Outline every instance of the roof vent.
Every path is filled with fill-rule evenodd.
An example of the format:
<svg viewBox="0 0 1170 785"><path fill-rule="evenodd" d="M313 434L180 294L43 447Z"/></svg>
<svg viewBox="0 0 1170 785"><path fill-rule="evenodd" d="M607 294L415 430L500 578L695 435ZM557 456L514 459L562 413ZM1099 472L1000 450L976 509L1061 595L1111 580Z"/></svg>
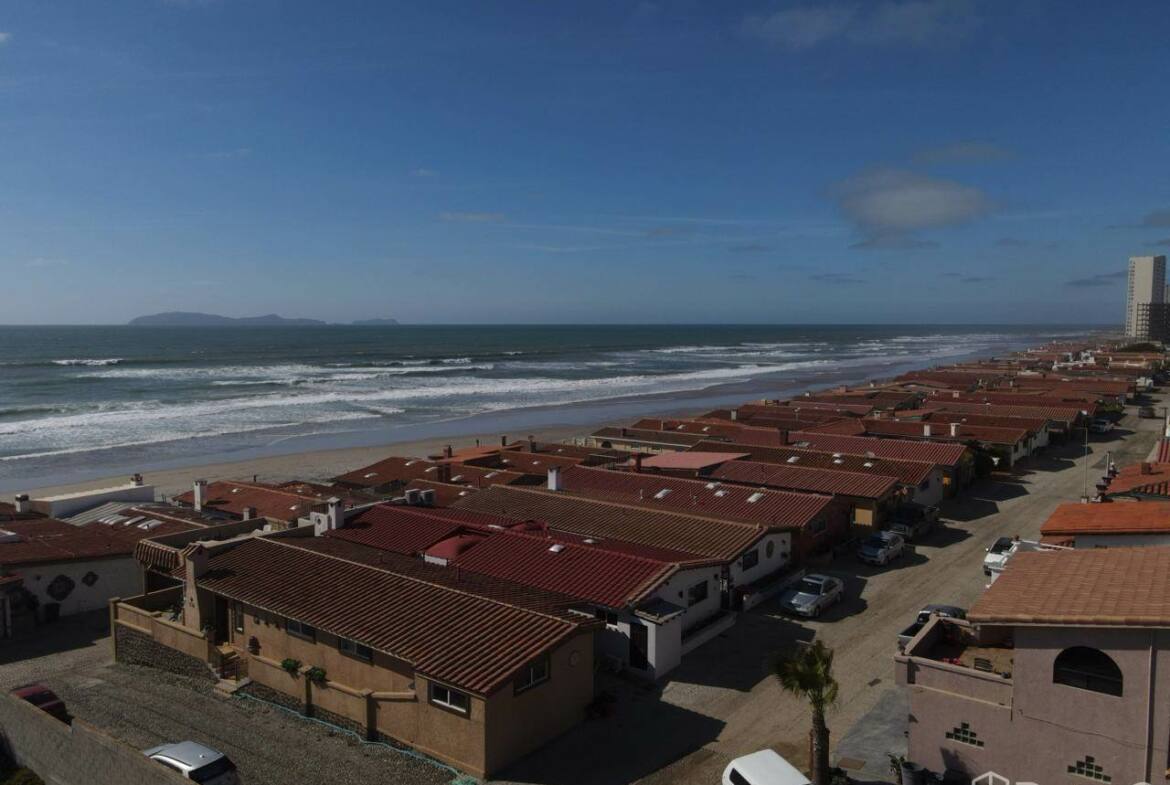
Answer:
<svg viewBox="0 0 1170 785"><path fill-rule="evenodd" d="M794 464L799 462L799 456L790 456L785 462L789 464Z"/></svg>
<svg viewBox="0 0 1170 785"><path fill-rule="evenodd" d="M0 543L15 543L22 542L23 540L20 534L7 530L0 529Z"/></svg>
<svg viewBox="0 0 1170 785"><path fill-rule="evenodd" d="M832 462L836 465L840 465L844 463L844 460L841 458L834 458Z"/></svg>
<svg viewBox="0 0 1170 785"><path fill-rule="evenodd" d="M671 489L667 488L663 488L654 494L654 498L659 500L663 499L671 493Z"/></svg>
<svg viewBox="0 0 1170 785"><path fill-rule="evenodd" d="M843 457L841 453L833 453L832 457L835 459L839 459Z"/></svg>
<svg viewBox="0 0 1170 785"><path fill-rule="evenodd" d="M747 502L750 503L755 503L759 501L764 498L765 494L762 492L755 492L748 497Z"/></svg>
<svg viewBox="0 0 1170 785"><path fill-rule="evenodd" d="M591 545L596 543L596 540L592 538L587 538L583 541L585 544L589 544Z"/></svg>
<svg viewBox="0 0 1170 785"><path fill-rule="evenodd" d="M548 551L555 554L559 554L565 549L565 545L560 543L552 544L548 549Z"/></svg>
<svg viewBox="0 0 1170 785"><path fill-rule="evenodd" d="M716 491L714 495L720 498L724 497L728 495L729 491L725 489L721 489Z"/></svg>
<svg viewBox="0 0 1170 785"><path fill-rule="evenodd" d="M866 468L873 468L874 464L869 461L867 461L862 464Z"/></svg>

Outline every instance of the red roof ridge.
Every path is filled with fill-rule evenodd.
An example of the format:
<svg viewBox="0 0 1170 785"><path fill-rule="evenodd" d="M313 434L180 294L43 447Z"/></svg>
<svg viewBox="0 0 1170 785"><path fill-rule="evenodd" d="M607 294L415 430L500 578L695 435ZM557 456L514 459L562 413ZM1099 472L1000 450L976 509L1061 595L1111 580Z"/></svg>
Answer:
<svg viewBox="0 0 1170 785"><path fill-rule="evenodd" d="M543 488L510 486L510 489L553 498L568 496L578 500L636 511L645 511L649 508L632 504L604 499L600 499L568 490L556 491L549 491ZM765 528L760 524L708 515L704 515L682 510L652 508L651 511L666 514L719 522L723 524L736 526L747 529L754 529L762 532Z"/></svg>
<svg viewBox="0 0 1170 785"><path fill-rule="evenodd" d="M479 594L436 582L424 580L415 576L339 556L331 553L324 553L283 540L264 537L257 537L249 539L268 542L339 561L396 577L414 583L431 587L488 602L522 612L536 614L563 624L569 623L564 617L516 604L503 601L494 597Z"/></svg>

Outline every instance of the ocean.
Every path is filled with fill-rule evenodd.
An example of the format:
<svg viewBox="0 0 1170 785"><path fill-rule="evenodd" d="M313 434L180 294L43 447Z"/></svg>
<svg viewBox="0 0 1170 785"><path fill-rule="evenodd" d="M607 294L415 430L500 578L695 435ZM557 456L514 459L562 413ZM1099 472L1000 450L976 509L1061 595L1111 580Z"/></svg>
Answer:
<svg viewBox="0 0 1170 785"><path fill-rule="evenodd" d="M0 490L120 473L330 447L363 446L437 436L621 419L652 413L690 411L752 397L773 396L841 382L855 382L964 357L992 355L1087 331L1054 327L859 326L475 326L171 328L159 327L0 327Z"/></svg>

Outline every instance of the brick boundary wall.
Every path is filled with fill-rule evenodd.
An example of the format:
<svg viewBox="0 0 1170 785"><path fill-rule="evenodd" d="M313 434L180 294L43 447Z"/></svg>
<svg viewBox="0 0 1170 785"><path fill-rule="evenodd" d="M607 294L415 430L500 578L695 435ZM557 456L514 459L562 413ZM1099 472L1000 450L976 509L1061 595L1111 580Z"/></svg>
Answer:
<svg viewBox="0 0 1170 785"><path fill-rule="evenodd" d="M313 704L307 713L305 703L285 693L255 682L252 682L240 688L239 692L270 703L276 704L306 717L312 717L354 732L361 738L366 738L366 728L361 724L351 719L329 711ZM395 741L395 745L402 746L400 742Z"/></svg>
<svg viewBox="0 0 1170 785"><path fill-rule="evenodd" d="M74 719L71 725L64 723L24 701L0 692L0 747L12 761L35 772L44 782L56 785L184 785L190 785L190 781L143 756L140 751L114 738L82 720Z"/></svg>
<svg viewBox="0 0 1170 785"><path fill-rule="evenodd" d="M146 666L202 681L213 683L217 680L207 664L196 658L159 643L150 637L125 626L116 624L114 634L116 638L115 647L117 661L127 664Z"/></svg>

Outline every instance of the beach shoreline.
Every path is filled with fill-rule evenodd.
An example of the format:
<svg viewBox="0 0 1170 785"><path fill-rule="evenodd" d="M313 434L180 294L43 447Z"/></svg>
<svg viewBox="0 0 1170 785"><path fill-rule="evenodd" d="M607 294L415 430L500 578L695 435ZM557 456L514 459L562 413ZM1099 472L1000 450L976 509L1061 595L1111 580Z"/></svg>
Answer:
<svg viewBox="0 0 1170 785"><path fill-rule="evenodd" d="M629 422L643 416L690 417L724 404L742 403L766 388L770 398L888 379L906 371L928 367L938 362L938 358L921 358L893 368L884 366L881 380L867 375L876 368L839 369L814 380L808 378L790 379L789 385L771 386L766 378L678 393L652 393L628 399L619 398L546 407L520 408L398 429L401 438L394 438L395 431L373 432L373 443L355 443L337 446L338 434L322 435L321 446L312 448L313 436L296 438L307 448L289 451L272 450L276 445L235 455L189 457L167 465L98 473L76 479L62 478L22 486L0 479L0 490L44 496L118 485L137 470L161 500L190 489L195 479L256 479L267 483L295 480L322 481L393 455L423 457L441 452L445 445L497 444L504 435L511 440L532 437L540 441L559 442L583 436L604 425ZM986 352L947 358L951 363L987 358Z"/></svg>

